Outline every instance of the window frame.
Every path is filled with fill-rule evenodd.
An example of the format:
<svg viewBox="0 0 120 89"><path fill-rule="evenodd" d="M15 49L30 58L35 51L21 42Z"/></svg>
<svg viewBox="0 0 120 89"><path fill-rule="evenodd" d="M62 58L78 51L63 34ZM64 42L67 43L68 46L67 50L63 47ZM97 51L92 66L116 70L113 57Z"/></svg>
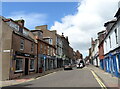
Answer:
<svg viewBox="0 0 120 89"><path fill-rule="evenodd" d="M23 38L22 40L21 38L20 42L20 50L24 50L24 43L25 43ZM23 47L22 49L21 47L22 45Z"/></svg>
<svg viewBox="0 0 120 89"><path fill-rule="evenodd" d="M15 68L15 72L19 72L23 71L23 63L23 58L16 58L15 63L16 63ZM17 61L22 61L18 63L22 63L22 64L17 64ZM17 69L17 66L21 67L19 68L21 69Z"/></svg>
<svg viewBox="0 0 120 89"><path fill-rule="evenodd" d="M34 43L31 43L31 51L33 54L34 50Z"/></svg>
<svg viewBox="0 0 120 89"><path fill-rule="evenodd" d="M34 59L30 59L30 66L29 70L35 70L35 60ZM31 64L31 60L32 61L34 62ZM31 66L31 65L32 65L32 69Z"/></svg>

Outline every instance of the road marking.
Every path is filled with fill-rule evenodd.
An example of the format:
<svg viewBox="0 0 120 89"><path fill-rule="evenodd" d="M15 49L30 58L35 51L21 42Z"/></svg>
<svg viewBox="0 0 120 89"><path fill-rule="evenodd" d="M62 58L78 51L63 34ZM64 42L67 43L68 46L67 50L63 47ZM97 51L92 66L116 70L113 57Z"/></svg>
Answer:
<svg viewBox="0 0 120 89"><path fill-rule="evenodd" d="M90 70L97 81L102 88L103 89L107 89L103 82L102 82L94 72L93 70Z"/></svg>
<svg viewBox="0 0 120 89"><path fill-rule="evenodd" d="M46 75L36 78L37 79L41 79L39 78L45 77L56 73L58 72L54 72L50 73Z"/></svg>

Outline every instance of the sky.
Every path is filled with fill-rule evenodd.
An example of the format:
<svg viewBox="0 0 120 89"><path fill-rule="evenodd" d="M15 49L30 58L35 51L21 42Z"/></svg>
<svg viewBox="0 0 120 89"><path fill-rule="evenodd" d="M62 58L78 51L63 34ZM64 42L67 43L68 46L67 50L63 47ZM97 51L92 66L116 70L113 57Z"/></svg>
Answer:
<svg viewBox="0 0 120 89"><path fill-rule="evenodd" d="M114 16L117 11L118 7L118 1L120 0L79 0L79 2L2 2L2 16L6 17L7 18L17 19L21 19L21 18L25 20L25 26L30 29L34 29L35 26L44 25L48 25L48 29L51 30L57 30L57 33L61 35L62 33L69 38L70 46L73 47L74 50L78 50L82 53L84 57L88 55L88 50L90 47L91 38L92 36L95 40L97 37L97 33L105 29L104 27L104 23L110 20L114 19Z"/></svg>

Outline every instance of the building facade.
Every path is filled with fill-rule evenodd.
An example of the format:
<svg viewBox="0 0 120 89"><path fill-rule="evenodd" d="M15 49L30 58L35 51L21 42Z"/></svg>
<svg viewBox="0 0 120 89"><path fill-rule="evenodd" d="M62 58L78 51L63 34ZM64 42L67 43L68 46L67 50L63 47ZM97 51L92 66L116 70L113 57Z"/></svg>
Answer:
<svg viewBox="0 0 120 89"><path fill-rule="evenodd" d="M111 74L116 76L119 77L120 77L120 44L119 46L120 42L119 44L120 40L119 42L120 36L120 18L119 20L120 12L119 14L120 10L119 8L115 16L116 18L115 20L109 21L106 23L105 24L106 29L107 31L106 36L104 40L104 52L105 56L104 61L104 67L105 71L111 73Z"/></svg>
<svg viewBox="0 0 120 89"><path fill-rule="evenodd" d="M49 44L52 45L53 47L56 47L56 30L52 30L52 31L48 30L47 25L37 26L35 27L36 30L40 30L43 31L43 40L49 43ZM54 68L57 68L57 58L55 58L55 60L53 60ZM56 56L56 50L55 51L53 55ZM51 52L51 48L49 48ZM55 49L57 49L55 48Z"/></svg>
<svg viewBox="0 0 120 89"><path fill-rule="evenodd" d="M6 45L5 49L3 49L1 50L3 50L2 55L5 55L3 56L2 57L2 66L3 64L2 68L4 68L6 65L6 69L2 70L3 75L4 75L2 79L3 80L16 78L21 76L26 75L33 73L37 72L36 71L37 55L37 45L35 39L32 37L35 37L30 35L30 31L26 28L24 26L24 20L13 21L12 19L6 19L1 18L2 22L2 35L6 37L2 37L5 38L2 42L2 44L2 48L4 48L3 46L4 46L3 44L8 44ZM7 31L9 35L6 34ZM7 60L7 61L4 60L8 59ZM4 74L5 72L5 76Z"/></svg>
<svg viewBox="0 0 120 89"><path fill-rule="evenodd" d="M99 53L100 66L101 69L104 69L103 61L104 57L104 41L103 41L105 37L106 33L105 34L105 30L98 33L99 46L98 47L99 50L98 55Z"/></svg>
<svg viewBox="0 0 120 89"><path fill-rule="evenodd" d="M55 68L56 68L56 66L54 60L56 60L55 56L55 52L56 48L47 41L43 40L43 31L41 30L32 30L31 32L35 35L37 42L38 45L37 46L38 62L37 67L38 68L38 72L43 72L47 70L49 70Z"/></svg>
<svg viewBox="0 0 120 89"><path fill-rule="evenodd" d="M98 54L100 61L100 65L101 69L102 69L107 72L112 74L113 75L117 77L120 77L120 3L119 1L118 10L114 17L116 18L112 20L107 22L104 24L105 28L105 30L98 33L98 37L99 43L98 47L99 51L98 49ZM90 60L94 60L94 55L97 53L94 53L95 51L94 52L95 48L95 41L92 41L93 45L92 43L90 50L89 48L89 58ZM91 61L91 64L94 64L94 61ZM97 46L96 47L97 49Z"/></svg>

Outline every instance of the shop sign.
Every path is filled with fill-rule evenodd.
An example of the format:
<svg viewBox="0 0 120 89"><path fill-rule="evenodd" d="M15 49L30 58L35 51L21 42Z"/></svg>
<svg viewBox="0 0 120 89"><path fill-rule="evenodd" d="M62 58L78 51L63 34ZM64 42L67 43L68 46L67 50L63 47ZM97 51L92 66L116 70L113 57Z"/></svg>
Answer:
<svg viewBox="0 0 120 89"><path fill-rule="evenodd" d="M30 57L30 54L24 54L25 57Z"/></svg>
<svg viewBox="0 0 120 89"><path fill-rule="evenodd" d="M14 53L18 56L21 56L30 57L34 58L36 56L26 53L22 53L17 51Z"/></svg>

